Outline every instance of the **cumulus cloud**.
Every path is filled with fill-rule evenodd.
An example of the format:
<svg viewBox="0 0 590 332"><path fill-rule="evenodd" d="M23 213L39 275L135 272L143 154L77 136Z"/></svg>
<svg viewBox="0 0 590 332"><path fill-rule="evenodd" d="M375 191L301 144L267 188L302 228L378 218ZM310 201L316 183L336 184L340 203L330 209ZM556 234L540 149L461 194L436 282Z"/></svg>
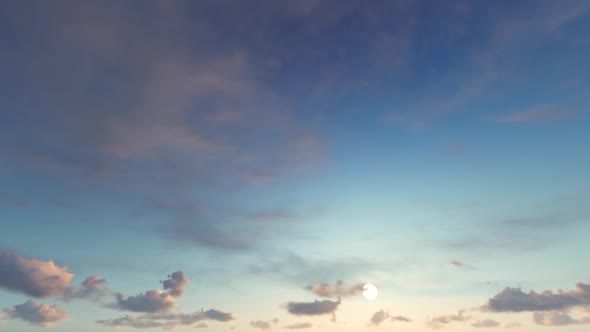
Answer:
<svg viewBox="0 0 590 332"><path fill-rule="evenodd" d="M395 316L391 317L391 321L407 322L411 322L412 320L409 318L404 316L398 315L399 316Z"/></svg>
<svg viewBox="0 0 590 332"><path fill-rule="evenodd" d="M167 293L159 290L151 290L134 296L130 296L126 298L120 293L116 294L117 305L120 309L137 312L146 312L150 313L167 311L174 307L175 303L174 297Z"/></svg>
<svg viewBox="0 0 590 332"><path fill-rule="evenodd" d="M182 296L184 287L189 281L184 275L182 271L177 271L168 276L169 279L162 281L164 290L168 290L168 292L171 296L178 297Z"/></svg>
<svg viewBox="0 0 590 332"><path fill-rule="evenodd" d="M289 302L287 305L287 309L289 313L296 315L311 315L309 316L317 315L332 314L334 318L335 311L341 303L340 297L337 301L324 300L322 301L315 300L314 302Z"/></svg>
<svg viewBox="0 0 590 332"><path fill-rule="evenodd" d="M362 293L363 289L363 284L359 283L352 285L346 286L342 280L338 280L334 285L330 285L325 283L321 283L307 286L306 288L311 291L315 294L319 296L328 298L343 297L351 296L356 295Z"/></svg>
<svg viewBox="0 0 590 332"><path fill-rule="evenodd" d="M166 292L159 290L150 290L135 296L130 296L126 298L120 293L116 293L116 302L115 307L120 309L137 312L154 313L159 313L166 312L175 306L175 298L179 297L183 294L183 290L188 281L182 271L177 271L168 276L170 278L161 282Z"/></svg>
<svg viewBox="0 0 590 332"><path fill-rule="evenodd" d="M164 313L148 314L137 316L132 316L126 315L120 318L105 320L98 320L97 323L105 326L118 327L149 328L173 328L179 326L186 326L200 323L194 326L201 328L206 327L206 323L202 322L207 320L212 321L227 322L235 319L233 314L224 312L216 309L210 309L206 311L201 310L193 313Z"/></svg>
<svg viewBox="0 0 590 332"><path fill-rule="evenodd" d="M567 291L561 290L555 292L548 290L539 293L532 290L527 293L523 292L520 288L506 288L501 292L489 299L486 305L482 306L482 311L501 312L543 311L559 311L578 306L585 306L590 305L590 284L578 283L576 289Z"/></svg>
<svg viewBox="0 0 590 332"><path fill-rule="evenodd" d="M69 272L67 267L60 267L54 264L53 261L44 261L25 258L12 251L3 251L0 255L0 287L13 291L23 293L27 295L39 298L43 298L62 294L66 289L75 275Z"/></svg>
<svg viewBox="0 0 590 332"><path fill-rule="evenodd" d="M389 318L389 314L382 309L373 314L370 320L372 324L376 325L380 325L382 322L388 318Z"/></svg>
<svg viewBox="0 0 590 332"><path fill-rule="evenodd" d="M572 317L569 312L563 311L548 311L544 312L537 312L533 313L533 322L539 325L550 326L560 326L578 324L590 324L590 312L586 311L586 314L579 318Z"/></svg>
<svg viewBox="0 0 590 332"><path fill-rule="evenodd" d="M311 323L307 322L299 322L301 323L296 323L289 325L285 326L285 328L290 329L304 329L311 328L313 325Z"/></svg>
<svg viewBox="0 0 590 332"><path fill-rule="evenodd" d="M481 328L485 328L496 327L500 326L500 323L494 320L490 319L487 319L483 320L478 320L472 324L471 325L471 326Z"/></svg>
<svg viewBox="0 0 590 332"><path fill-rule="evenodd" d="M471 320L472 317L464 315L465 310L460 310L456 315L452 315L436 316L430 319L426 323L426 325L432 328L436 329L441 328L453 322L463 322Z"/></svg>
<svg viewBox="0 0 590 332"><path fill-rule="evenodd" d="M39 304L32 300L27 300L25 303L13 306L14 307L4 309L6 319L21 319L31 324L46 327L61 321L65 320L68 316L66 311L54 305L52 306L45 304Z"/></svg>
<svg viewBox="0 0 590 332"><path fill-rule="evenodd" d="M268 321L256 320L258 321L252 321L250 322L250 326L256 328L264 330L270 330L272 325L278 323L278 319L275 318L275 319Z"/></svg>
<svg viewBox="0 0 590 332"><path fill-rule="evenodd" d="M86 278L81 284L81 288L68 287L64 292L64 300L79 299L91 299L98 300L109 293L109 289L106 288L107 280L100 276L97 275Z"/></svg>

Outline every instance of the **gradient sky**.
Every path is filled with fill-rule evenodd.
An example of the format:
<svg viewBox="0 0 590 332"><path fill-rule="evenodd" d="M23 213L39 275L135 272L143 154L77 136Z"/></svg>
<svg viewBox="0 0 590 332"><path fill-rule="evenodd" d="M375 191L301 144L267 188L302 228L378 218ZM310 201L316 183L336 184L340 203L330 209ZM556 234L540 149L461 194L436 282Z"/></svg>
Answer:
<svg viewBox="0 0 590 332"><path fill-rule="evenodd" d="M590 229L590 115L590 1L294 1L8 1L0 1L0 330L19 332L49 330L71 332L160 330L247 331L429 331L436 328L452 331L586 331L590 323L590 264L587 259ZM367 281L379 287L379 298L369 302L359 293Z"/></svg>

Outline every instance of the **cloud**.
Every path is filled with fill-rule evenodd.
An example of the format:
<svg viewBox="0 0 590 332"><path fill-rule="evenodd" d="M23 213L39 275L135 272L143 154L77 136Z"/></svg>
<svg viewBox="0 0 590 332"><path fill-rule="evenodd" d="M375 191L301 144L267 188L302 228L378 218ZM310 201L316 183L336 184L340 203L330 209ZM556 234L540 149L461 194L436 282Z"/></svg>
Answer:
<svg viewBox="0 0 590 332"><path fill-rule="evenodd" d="M547 311L543 312L533 312L533 322L539 325L550 326L559 326L579 324L590 324L590 312L587 311L585 315L578 319L571 316L569 312L563 311Z"/></svg>
<svg viewBox="0 0 590 332"><path fill-rule="evenodd" d="M389 318L389 314L382 309L373 314L370 320L373 325L380 325L382 322L388 318Z"/></svg>
<svg viewBox="0 0 590 332"><path fill-rule="evenodd" d="M301 323L296 323L289 325L285 326L286 329L304 329L311 328L313 325L311 323L307 322L299 322Z"/></svg>
<svg viewBox="0 0 590 332"><path fill-rule="evenodd" d="M478 320L472 324L471 325L471 326L479 328L487 328L496 327L500 326L500 323L494 320L490 319L487 319L483 320Z"/></svg>
<svg viewBox="0 0 590 332"><path fill-rule="evenodd" d="M514 328L521 327L521 324L516 322L509 322L511 323L507 323L502 326L505 328Z"/></svg>
<svg viewBox="0 0 590 332"><path fill-rule="evenodd" d="M391 321L407 322L411 322L412 320L410 318L403 316L398 316L400 315L391 317Z"/></svg>
<svg viewBox="0 0 590 332"><path fill-rule="evenodd" d="M100 276L97 275L86 278L81 284L81 288L68 287L64 292L64 300L79 299L89 299L98 300L110 293L110 290L106 286L107 280Z"/></svg>
<svg viewBox="0 0 590 332"><path fill-rule="evenodd" d="M522 111L519 111L503 116L494 119L495 122L502 123L543 123L554 122L565 119L569 117L573 116L573 112L565 110L559 108L549 107L537 107Z"/></svg>
<svg viewBox="0 0 590 332"><path fill-rule="evenodd" d="M201 328L206 327L206 325L203 321L209 320L211 321L228 322L235 319L233 314L224 312L216 309L210 309L206 311L201 310L193 313L164 313L148 314L137 316L132 316L126 315L120 318L105 320L98 320L97 323L105 326L118 327L151 328L173 328L179 326L187 326L202 322L194 326Z"/></svg>
<svg viewBox="0 0 590 332"><path fill-rule="evenodd" d="M573 307L590 305L590 284L577 283L575 290L564 291L562 290L555 292L548 290L539 293L532 290L527 293L523 292L520 288L506 288L501 292L489 299L486 305L482 306L481 311L500 312L544 311L565 310Z"/></svg>
<svg viewBox="0 0 590 332"><path fill-rule="evenodd" d="M323 283L307 286L306 289L311 290L315 294L319 296L329 298L342 297L353 296L362 293L363 289L363 284L359 283L352 285L348 286L344 285L343 281L339 280L333 285Z"/></svg>
<svg viewBox="0 0 590 332"><path fill-rule="evenodd" d="M278 319L275 318L275 319L268 321L256 320L258 321L252 321L250 322L250 326L256 328L264 330L270 330L272 325L278 323Z"/></svg>
<svg viewBox="0 0 590 332"><path fill-rule="evenodd" d="M184 287L190 281L184 275L182 271L177 271L168 276L170 278L161 282L166 292L159 290L150 290L135 296L130 296L126 298L120 293L115 294L116 300L115 308L136 312L155 313L167 312L175 306L175 298L182 296Z"/></svg>
<svg viewBox="0 0 590 332"><path fill-rule="evenodd" d="M45 327L50 326L56 323L64 320L68 318L68 314L65 310L61 309L54 305L52 306L44 304L39 304L32 300L27 300L25 303L13 306L13 307L4 309L5 314L8 319L21 319L34 325Z"/></svg>
<svg viewBox="0 0 590 332"><path fill-rule="evenodd" d="M288 312L294 315L307 315L311 316L316 315L332 314L334 318L335 311L341 303L340 298L336 301L325 300L321 301L316 300L313 302L288 302L287 307Z"/></svg>
<svg viewBox="0 0 590 332"><path fill-rule="evenodd" d="M13 291L23 293L27 295L39 298L61 295L66 289L74 276L66 267L60 267L54 264L53 261L42 261L34 259L28 259L20 256L16 253L11 251L3 251L0 255L0 287Z"/></svg>
<svg viewBox="0 0 590 332"><path fill-rule="evenodd" d="M169 279L162 281L164 290L168 290L168 292L171 296L178 297L182 296L184 287L189 281L184 275L182 271L177 271L168 276Z"/></svg>
<svg viewBox="0 0 590 332"><path fill-rule="evenodd" d="M167 293L159 290L151 290L134 296L130 296L126 298L120 293L116 294L117 306L119 308L125 310L137 312L146 312L151 313L168 311L175 306L175 302L174 297Z"/></svg>
<svg viewBox="0 0 590 332"><path fill-rule="evenodd" d="M473 318L470 316L465 316L464 314L465 310L460 310L456 315L452 315L436 316L430 319L425 324L430 327L435 329L442 328L446 325L450 324L452 322L463 322L471 320Z"/></svg>

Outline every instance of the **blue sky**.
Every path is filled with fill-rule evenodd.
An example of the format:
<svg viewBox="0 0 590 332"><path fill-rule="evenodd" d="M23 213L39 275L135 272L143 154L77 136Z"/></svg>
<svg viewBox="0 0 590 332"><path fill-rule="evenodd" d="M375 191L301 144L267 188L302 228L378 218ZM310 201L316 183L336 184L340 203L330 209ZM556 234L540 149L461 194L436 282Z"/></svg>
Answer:
<svg viewBox="0 0 590 332"><path fill-rule="evenodd" d="M6 1L0 4L0 310L0 328L12 331L96 331L177 330L246 331L265 330L354 331L398 328L409 331L454 330L583 331L590 322L590 270L583 260L590 230L588 204L590 176L588 97L590 93L590 4L585 1L299 1ZM365 282L377 285L379 297L371 302L361 295Z"/></svg>

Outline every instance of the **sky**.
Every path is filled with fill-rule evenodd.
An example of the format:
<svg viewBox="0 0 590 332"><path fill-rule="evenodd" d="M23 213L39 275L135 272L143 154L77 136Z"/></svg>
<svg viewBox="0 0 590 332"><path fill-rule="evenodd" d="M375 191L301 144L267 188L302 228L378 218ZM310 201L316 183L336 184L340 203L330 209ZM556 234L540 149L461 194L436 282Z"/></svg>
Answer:
<svg viewBox="0 0 590 332"><path fill-rule="evenodd" d="M364 0L233 1L7 0L0 3L0 330L17 332L48 331L78 332L127 331L353 331L539 331L582 332L590 325L590 267L587 257L590 229L590 113L590 1L392 1ZM366 282L375 285L379 294L373 301L363 296Z"/></svg>

